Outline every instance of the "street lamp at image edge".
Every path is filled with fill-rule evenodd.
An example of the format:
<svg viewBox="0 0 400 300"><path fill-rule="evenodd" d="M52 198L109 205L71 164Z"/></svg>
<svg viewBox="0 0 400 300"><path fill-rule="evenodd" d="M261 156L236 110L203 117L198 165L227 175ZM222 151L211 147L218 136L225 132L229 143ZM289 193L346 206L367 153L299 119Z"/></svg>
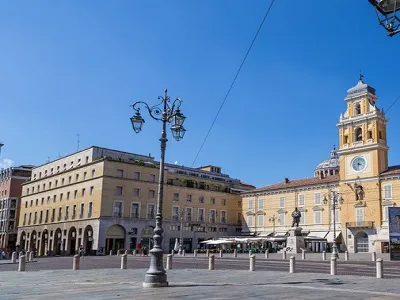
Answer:
<svg viewBox="0 0 400 300"><path fill-rule="evenodd" d="M158 105L150 106L146 102L139 101L131 105L136 112L134 116L130 118L133 129L136 133L140 132L145 121L141 116L139 105L143 106L147 109L150 116L157 121L162 121L162 132L160 140L161 144L161 154L159 168L159 180L158 187L157 210L155 222L153 241L153 247L150 251L150 266L146 273L143 287L168 287L167 275L163 265L163 256L164 252L162 248L163 235L162 220L163 218L162 213L164 190L164 176L165 154L167 140L166 127L167 123L171 124L172 136L178 141L182 139L186 131L183 127L185 117L180 111L182 100L178 98L170 105L170 98L167 94L167 89L164 89L165 95L157 98L162 101Z"/></svg>
<svg viewBox="0 0 400 300"><path fill-rule="evenodd" d="M385 28L389 36L391 37L395 35L400 32L400 20L396 13L400 8L400 0L367 0L375 7L378 20L378 23Z"/></svg>
<svg viewBox="0 0 400 300"><path fill-rule="evenodd" d="M343 204L344 200L338 192L332 191L332 196L331 194L330 198L332 201L332 206L334 217L333 215L334 235L332 250L332 254L331 257L337 258L338 260L339 256L336 241L336 208L339 204ZM326 205L328 204L328 200L325 194L324 196L323 202L325 206ZM340 197L338 200L338 195L340 195Z"/></svg>

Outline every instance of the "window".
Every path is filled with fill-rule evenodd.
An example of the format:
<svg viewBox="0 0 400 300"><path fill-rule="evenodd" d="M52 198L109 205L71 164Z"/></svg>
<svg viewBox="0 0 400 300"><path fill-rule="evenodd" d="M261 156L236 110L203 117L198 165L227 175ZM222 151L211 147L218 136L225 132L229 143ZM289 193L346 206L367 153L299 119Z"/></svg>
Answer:
<svg viewBox="0 0 400 300"><path fill-rule="evenodd" d="M124 171L121 169L117 169L116 173L116 177L123 178L124 176Z"/></svg>
<svg viewBox="0 0 400 300"><path fill-rule="evenodd" d="M279 226L285 226L285 214L286 213L282 212L278 214L278 218L277 221Z"/></svg>
<svg viewBox="0 0 400 300"><path fill-rule="evenodd" d="M78 205L73 205L72 216L73 221L76 217L77 207L77 206Z"/></svg>
<svg viewBox="0 0 400 300"><path fill-rule="evenodd" d="M67 200L71 199L70 198L70 192L67 192Z"/></svg>
<svg viewBox="0 0 400 300"><path fill-rule="evenodd" d="M24 214L23 225L26 225L26 220L27 214L26 213Z"/></svg>
<svg viewBox="0 0 400 300"><path fill-rule="evenodd" d="M155 217L155 205L153 204L148 204L147 211L147 215L149 219L154 219Z"/></svg>
<svg viewBox="0 0 400 300"><path fill-rule="evenodd" d="M314 224L321 224L322 222L322 211L314 211Z"/></svg>
<svg viewBox="0 0 400 300"><path fill-rule="evenodd" d="M258 199L258 210L263 210L264 208L264 199Z"/></svg>
<svg viewBox="0 0 400 300"><path fill-rule="evenodd" d="M26 193L28 196L29 194L29 188L27 188Z"/></svg>
<svg viewBox="0 0 400 300"><path fill-rule="evenodd" d="M140 195L140 189L138 188L134 188L134 197L139 197Z"/></svg>
<svg viewBox="0 0 400 300"><path fill-rule="evenodd" d="M387 199L392 199L392 186L391 184L387 184L383 186L384 188L384 197L385 201Z"/></svg>
<svg viewBox="0 0 400 300"><path fill-rule="evenodd" d="M155 183L156 181L156 175L152 174L150 174L150 182L151 182Z"/></svg>
<svg viewBox="0 0 400 300"><path fill-rule="evenodd" d="M298 207L304 207L305 205L305 195L301 194L302 195L298 195Z"/></svg>
<svg viewBox="0 0 400 300"><path fill-rule="evenodd" d="M348 135L344 135L343 138L343 142L344 144L348 144Z"/></svg>
<svg viewBox="0 0 400 300"><path fill-rule="evenodd" d="M192 195L188 194L190 195L187 195L187 202L191 202L192 200Z"/></svg>
<svg viewBox="0 0 400 300"><path fill-rule="evenodd" d="M211 204L215 204L216 203L215 198L211 198Z"/></svg>
<svg viewBox="0 0 400 300"><path fill-rule="evenodd" d="M62 217L62 207L59 207L58 217L58 221L60 221Z"/></svg>
<svg viewBox="0 0 400 300"><path fill-rule="evenodd" d="M48 196L47 198L47 202L49 205L50 201L50 196Z"/></svg>
<svg viewBox="0 0 400 300"><path fill-rule="evenodd" d="M82 188L82 197L86 196L85 195L85 188Z"/></svg>
<svg viewBox="0 0 400 300"><path fill-rule="evenodd" d="M315 205L321 205L321 193L319 192L314 194L315 201Z"/></svg>
<svg viewBox="0 0 400 300"><path fill-rule="evenodd" d="M204 213L205 215L204 210L205 212L204 208L199 208L198 211L198 221L200 222L204 222Z"/></svg>
<svg viewBox="0 0 400 300"><path fill-rule="evenodd" d="M43 185L43 192L45 190L46 186L45 182Z"/></svg>
<svg viewBox="0 0 400 300"><path fill-rule="evenodd" d="M215 223L216 221L216 211L214 210L210 210L209 221L211 223Z"/></svg>
<svg viewBox="0 0 400 300"><path fill-rule="evenodd" d="M32 193L34 193L35 189L34 185L32 188Z"/></svg>
<svg viewBox="0 0 400 300"><path fill-rule="evenodd" d="M55 210L53 207L52 211L51 222L54 222L55 220Z"/></svg>
<svg viewBox="0 0 400 300"><path fill-rule="evenodd" d="M185 218L186 222L191 222L192 220L192 208L188 207L186 207L185 210Z"/></svg>
<svg viewBox="0 0 400 300"><path fill-rule="evenodd" d="M122 218L123 214L123 205L122 201L115 201L114 203L113 212L113 216L115 217Z"/></svg>
<svg viewBox="0 0 400 300"><path fill-rule="evenodd" d="M68 220L69 216L69 206L66 206L65 211L65 218L63 219Z"/></svg>
<svg viewBox="0 0 400 300"><path fill-rule="evenodd" d="M93 217L92 216L93 210L93 202L89 202L88 217L89 218Z"/></svg>
<svg viewBox="0 0 400 300"><path fill-rule="evenodd" d="M94 186L91 186L90 189L90 195L93 195L94 193Z"/></svg>
<svg viewBox="0 0 400 300"><path fill-rule="evenodd" d="M221 223L226 224L227 220L226 215L226 211L221 211Z"/></svg>
<svg viewBox="0 0 400 300"><path fill-rule="evenodd" d="M65 180L63 177L61 180L61 184L63 187Z"/></svg>
<svg viewBox="0 0 400 300"><path fill-rule="evenodd" d="M81 203L80 212L80 217L81 219L84 218L84 210L85 204L83 203Z"/></svg>
<svg viewBox="0 0 400 300"><path fill-rule="evenodd" d="M74 199L77 199L78 195L78 191L76 189L74 192Z"/></svg>
<svg viewBox="0 0 400 300"><path fill-rule="evenodd" d="M95 172L94 168L91 172L91 177L93 178L95 176Z"/></svg>
<svg viewBox="0 0 400 300"><path fill-rule="evenodd" d="M362 226L364 222L364 207L357 207L356 210L356 223L358 226Z"/></svg>
<svg viewBox="0 0 400 300"><path fill-rule="evenodd" d="M131 206L131 218L138 219L139 217L139 203L132 203Z"/></svg>
<svg viewBox="0 0 400 300"><path fill-rule="evenodd" d="M222 206L226 206L226 199L222 199L221 204L222 202Z"/></svg>
<svg viewBox="0 0 400 300"><path fill-rule="evenodd" d="M53 188L52 187L52 182L49 182L49 189Z"/></svg>
<svg viewBox="0 0 400 300"><path fill-rule="evenodd" d="M254 208L253 204L254 206L253 200L249 200L248 205L248 210L253 210Z"/></svg>
<svg viewBox="0 0 400 300"><path fill-rule="evenodd" d="M59 186L58 185L58 180L55 180L55 187Z"/></svg>
<svg viewBox="0 0 400 300"><path fill-rule="evenodd" d="M28 201L26 201L25 204L25 208L29 207L28 206ZM42 204L43 204L43 203L42 202Z"/></svg>
<svg viewBox="0 0 400 300"><path fill-rule="evenodd" d="M68 183L70 184L72 180L72 177L70 175L68 178Z"/></svg>
<svg viewBox="0 0 400 300"><path fill-rule="evenodd" d="M174 222L178 222L179 220L179 215L180 215L179 211L179 207L174 206L176 207L172 207L172 219Z"/></svg>
<svg viewBox="0 0 400 300"><path fill-rule="evenodd" d="M140 180L140 172L134 172L134 179L136 180Z"/></svg>
<svg viewBox="0 0 400 300"><path fill-rule="evenodd" d="M123 187L121 186L117 186L116 188L115 195L118 196L122 196L123 194Z"/></svg>
<svg viewBox="0 0 400 300"><path fill-rule="evenodd" d="M32 213L29 213L28 225L32 224L31 223L31 219Z"/></svg>
<svg viewBox="0 0 400 300"><path fill-rule="evenodd" d="M154 199L155 197L155 191L153 190L149 190L149 199Z"/></svg>
<svg viewBox="0 0 400 300"><path fill-rule="evenodd" d="M53 203L57 202L56 201L56 195L54 195L53 198Z"/></svg>
<svg viewBox="0 0 400 300"><path fill-rule="evenodd" d="M384 206L383 209L383 219L384 221L388 221L389 217L389 206Z"/></svg>
<svg viewBox="0 0 400 300"><path fill-rule="evenodd" d="M42 196L41 201L41 205L45 204L44 203L44 198Z"/></svg>
<svg viewBox="0 0 400 300"><path fill-rule="evenodd" d="M355 131L355 141L362 141L362 128L358 127L360 128L356 128Z"/></svg>
<svg viewBox="0 0 400 300"><path fill-rule="evenodd" d="M38 199L36 199L35 202L35 206L38 206Z"/></svg>
<svg viewBox="0 0 400 300"><path fill-rule="evenodd" d="M258 215L258 226L264 226L264 215L260 215L262 214Z"/></svg>
<svg viewBox="0 0 400 300"><path fill-rule="evenodd" d="M200 196L199 201L199 203L204 203L204 197L202 196Z"/></svg>
<svg viewBox="0 0 400 300"><path fill-rule="evenodd" d="M34 219L33 224L36 224L37 222L37 212L35 212L34 215Z"/></svg>
<svg viewBox="0 0 400 300"><path fill-rule="evenodd" d="M89 161L89 156L86 156L85 161L85 163L88 163Z"/></svg>
<svg viewBox="0 0 400 300"><path fill-rule="evenodd" d="M248 217L247 215L247 223L248 227L252 227L253 225L253 215L249 215Z"/></svg>
<svg viewBox="0 0 400 300"><path fill-rule="evenodd" d="M372 130L368 130L368 139L373 139L373 134Z"/></svg>
<svg viewBox="0 0 400 300"><path fill-rule="evenodd" d="M301 216L300 220L299 225L305 225L306 223L306 212L304 211L301 212Z"/></svg>
<svg viewBox="0 0 400 300"><path fill-rule="evenodd" d="M279 208L285 208L285 197L280 197L279 202Z"/></svg>
<svg viewBox="0 0 400 300"><path fill-rule="evenodd" d="M361 104L359 103L355 103L354 108L354 114L356 115L360 115L361 113Z"/></svg>
<svg viewBox="0 0 400 300"><path fill-rule="evenodd" d="M40 211L39 222L39 224L41 224L43 220L43 211Z"/></svg>
<svg viewBox="0 0 400 300"><path fill-rule="evenodd" d="M179 193L174 193L173 200L174 201L179 201Z"/></svg>

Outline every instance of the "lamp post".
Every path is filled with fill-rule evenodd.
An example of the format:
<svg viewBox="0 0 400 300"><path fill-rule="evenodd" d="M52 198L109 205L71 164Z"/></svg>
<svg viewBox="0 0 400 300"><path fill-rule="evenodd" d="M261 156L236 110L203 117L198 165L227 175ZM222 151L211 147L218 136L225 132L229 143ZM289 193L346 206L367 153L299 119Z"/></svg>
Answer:
<svg viewBox="0 0 400 300"><path fill-rule="evenodd" d="M277 218L274 214L273 216L269 218L269 222L272 222L273 224L273 233L275 233L275 222L280 220L278 219L280 218Z"/></svg>
<svg viewBox="0 0 400 300"><path fill-rule="evenodd" d="M185 207L181 206L180 209L179 213L180 223L180 232L179 245L179 249L178 254L181 255L182 255L183 249L183 223L184 219Z"/></svg>
<svg viewBox="0 0 400 300"><path fill-rule="evenodd" d="M340 193L335 191L331 191L331 195L329 196L328 194L329 199L332 201L333 217L333 221L334 233L332 251L331 257L338 258L339 258L338 250L336 242L336 208L340 205L338 204L343 204L343 199L340 195ZM325 194L323 201L323 202L326 206L328 204L328 200Z"/></svg>
<svg viewBox="0 0 400 300"><path fill-rule="evenodd" d="M154 240L153 247L150 251L150 266L145 276L143 287L164 287L168 286L166 271L163 266L163 254L162 243L163 237L162 218L164 180L164 166L166 145L167 141L166 127L167 123L171 124L171 129L173 137L178 141L182 139L186 131L183 126L186 117L180 111L182 100L178 98L170 104L170 98L167 94L167 89L164 89L164 96L159 96L160 103L151 107L146 103L141 101L135 102L132 106L136 113L130 119L132 124L133 130L137 133L141 132L142 126L145 122L140 113L140 106L144 106L148 111L149 115L154 119L158 121L162 121L162 132L160 140L161 144L161 154L159 170L158 196L157 201L157 211L155 219L155 224L153 240Z"/></svg>

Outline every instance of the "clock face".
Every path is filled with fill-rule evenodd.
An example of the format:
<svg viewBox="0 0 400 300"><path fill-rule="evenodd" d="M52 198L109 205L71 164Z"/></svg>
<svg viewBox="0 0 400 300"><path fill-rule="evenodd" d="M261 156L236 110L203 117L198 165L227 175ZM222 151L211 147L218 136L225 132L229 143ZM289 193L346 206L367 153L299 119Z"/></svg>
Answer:
<svg viewBox="0 0 400 300"><path fill-rule="evenodd" d="M354 158L351 163L352 169L357 172L359 172L363 171L366 167L366 161L362 156L358 156Z"/></svg>

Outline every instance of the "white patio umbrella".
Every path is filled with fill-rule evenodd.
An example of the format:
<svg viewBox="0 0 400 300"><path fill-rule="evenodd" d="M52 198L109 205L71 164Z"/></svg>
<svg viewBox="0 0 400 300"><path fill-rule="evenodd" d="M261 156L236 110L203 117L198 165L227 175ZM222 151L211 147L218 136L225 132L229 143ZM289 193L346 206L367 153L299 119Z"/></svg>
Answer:
<svg viewBox="0 0 400 300"><path fill-rule="evenodd" d="M174 251L179 251L179 242L177 237L175 240Z"/></svg>

